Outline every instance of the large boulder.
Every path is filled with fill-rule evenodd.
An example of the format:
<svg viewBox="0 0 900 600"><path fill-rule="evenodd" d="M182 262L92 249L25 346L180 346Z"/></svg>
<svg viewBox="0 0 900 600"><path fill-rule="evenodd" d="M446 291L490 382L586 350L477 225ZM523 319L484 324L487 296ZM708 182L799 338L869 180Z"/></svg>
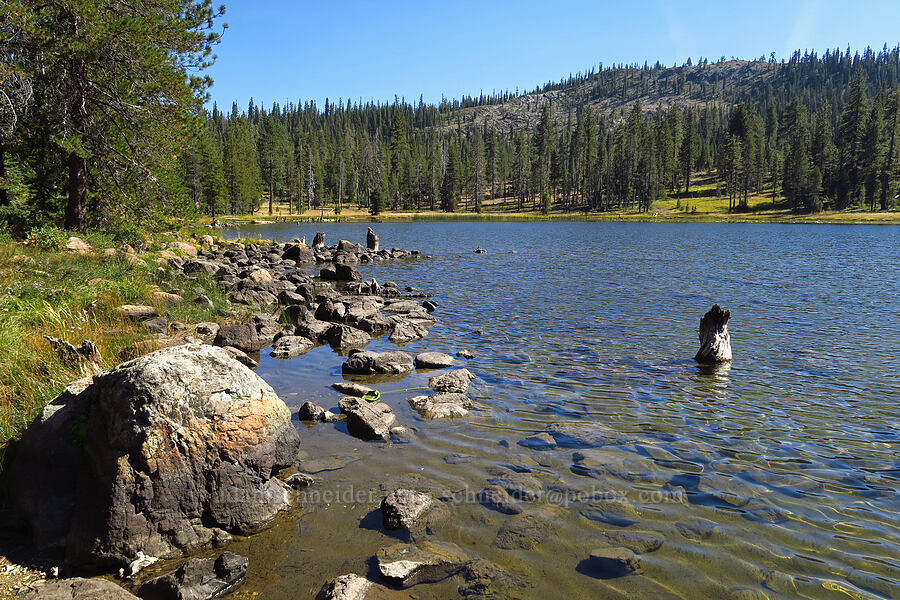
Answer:
<svg viewBox="0 0 900 600"><path fill-rule="evenodd" d="M148 556L169 557L206 544L226 532L246 535L264 526L289 505L288 489L273 474L295 461L300 441L288 408L269 385L219 347L191 344L162 349L73 385L49 404L24 434L20 444L12 452L6 474L11 504L31 526L36 545L41 548L64 548L69 564L117 567L127 563L141 551Z"/></svg>
<svg viewBox="0 0 900 600"><path fill-rule="evenodd" d="M172 573L151 580L141 586L137 594L144 600L211 600L229 594L242 584L247 574L248 558L226 551L217 558L191 559Z"/></svg>
<svg viewBox="0 0 900 600"><path fill-rule="evenodd" d="M383 374L398 375L412 371L414 367L412 355L399 351L391 351L380 353L372 351L351 352L349 358L342 366L342 373L364 375Z"/></svg>
<svg viewBox="0 0 900 600"><path fill-rule="evenodd" d="M421 369L440 369L450 367L456 364L455 360L450 355L439 352L426 352L415 355L415 367Z"/></svg>

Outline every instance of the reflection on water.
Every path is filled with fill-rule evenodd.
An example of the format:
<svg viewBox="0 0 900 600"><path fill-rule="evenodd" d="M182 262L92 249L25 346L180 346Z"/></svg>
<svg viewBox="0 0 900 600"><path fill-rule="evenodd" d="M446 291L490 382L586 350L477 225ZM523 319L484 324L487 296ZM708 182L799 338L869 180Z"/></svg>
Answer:
<svg viewBox="0 0 900 600"><path fill-rule="evenodd" d="M590 223L414 223L376 225L383 245L421 249L430 260L361 266L365 276L433 291L440 306L428 338L403 346L407 351L472 349L478 356L465 364L480 378L471 391L477 405L466 420L424 421L404 401L410 393L388 391L426 385L427 373L376 385L413 436L407 443L365 443L348 436L343 425L298 426L303 442L303 467L321 480L305 494L293 522L242 543L251 560L251 579L238 595L273 599L312 597L325 580L347 572L375 575L372 556L398 539L380 528L375 510L385 490L404 485L430 491L453 515L434 527L432 539L454 543L474 558L488 559L510 576L497 583L496 598L900 598L898 374L900 229L883 227ZM341 358L325 347L287 362L263 357L258 371L293 408L310 399L334 410L340 396L327 385L340 379ZM730 309L734 364L701 368L693 362L699 318L714 301ZM287 240L325 230L328 240L364 240L366 224L291 226L279 224L244 228L243 235ZM639 550L639 572L616 578L592 571L587 559L594 548L626 545ZM482 505L475 497L491 481L513 492L522 514L507 515ZM458 579L411 589L416 598L456 598L466 582ZM551 444L523 441L548 430ZM395 347L382 338L369 346L376 351ZM470 253L478 245L488 254Z"/></svg>

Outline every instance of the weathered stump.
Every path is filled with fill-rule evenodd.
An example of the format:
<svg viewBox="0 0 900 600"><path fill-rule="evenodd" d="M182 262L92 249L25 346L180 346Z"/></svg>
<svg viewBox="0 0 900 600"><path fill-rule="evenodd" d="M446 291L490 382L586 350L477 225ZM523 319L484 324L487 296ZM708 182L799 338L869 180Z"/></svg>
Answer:
<svg viewBox="0 0 900 600"><path fill-rule="evenodd" d="M379 248L379 239L371 227L369 227L367 233L367 249L378 252Z"/></svg>
<svg viewBox="0 0 900 600"><path fill-rule="evenodd" d="M324 232L317 232L314 237L312 244L312 249L319 249L324 248L325 244L324 239L325 241L325 236Z"/></svg>
<svg viewBox="0 0 900 600"><path fill-rule="evenodd" d="M714 304L712 308L701 318L699 330L699 338L701 346L694 359L702 364L714 364L732 361L732 352L727 324L731 316L730 311L722 309L718 304Z"/></svg>

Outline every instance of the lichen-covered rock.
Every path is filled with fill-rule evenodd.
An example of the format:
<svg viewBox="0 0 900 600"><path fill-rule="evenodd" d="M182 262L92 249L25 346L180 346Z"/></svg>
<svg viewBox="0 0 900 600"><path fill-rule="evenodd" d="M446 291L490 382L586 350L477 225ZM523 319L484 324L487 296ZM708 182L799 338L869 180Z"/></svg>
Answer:
<svg viewBox="0 0 900 600"><path fill-rule="evenodd" d="M229 552L225 552L217 558L191 559L172 573L150 580L141 586L137 594L144 600L212 600L230 593L242 584L246 576L249 561L245 557Z"/></svg>
<svg viewBox="0 0 900 600"><path fill-rule="evenodd" d="M7 473L11 502L32 527L37 546L65 548L67 561L77 565L121 566L142 551L147 555L169 557L210 542L218 529L245 535L269 523L277 513L289 507L287 487L272 475L295 460L300 439L292 424L290 411L269 385L219 347L191 344L160 350L122 365L70 388L48 406L27 431L11 458Z"/></svg>

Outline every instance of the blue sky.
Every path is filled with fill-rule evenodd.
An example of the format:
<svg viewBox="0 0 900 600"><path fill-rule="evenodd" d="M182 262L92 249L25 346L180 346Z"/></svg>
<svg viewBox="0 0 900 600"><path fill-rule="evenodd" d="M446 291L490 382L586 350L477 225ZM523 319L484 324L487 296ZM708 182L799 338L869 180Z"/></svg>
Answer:
<svg viewBox="0 0 900 600"><path fill-rule="evenodd" d="M579 0L497 2L464 0L452 1L270 0L225 0L228 29L215 52L219 59L210 72L215 82L210 95L226 111L235 100L243 110L251 97L261 105L312 99L322 108L325 98L392 101L395 95L417 101L421 93L427 102L506 89L530 89L549 80L556 80L599 63L683 63L688 57L714 60L722 57L755 58L775 52L780 59L795 49L862 48L870 44L875 50L900 43L900 0L791 0L673 1L607 2Z"/></svg>

